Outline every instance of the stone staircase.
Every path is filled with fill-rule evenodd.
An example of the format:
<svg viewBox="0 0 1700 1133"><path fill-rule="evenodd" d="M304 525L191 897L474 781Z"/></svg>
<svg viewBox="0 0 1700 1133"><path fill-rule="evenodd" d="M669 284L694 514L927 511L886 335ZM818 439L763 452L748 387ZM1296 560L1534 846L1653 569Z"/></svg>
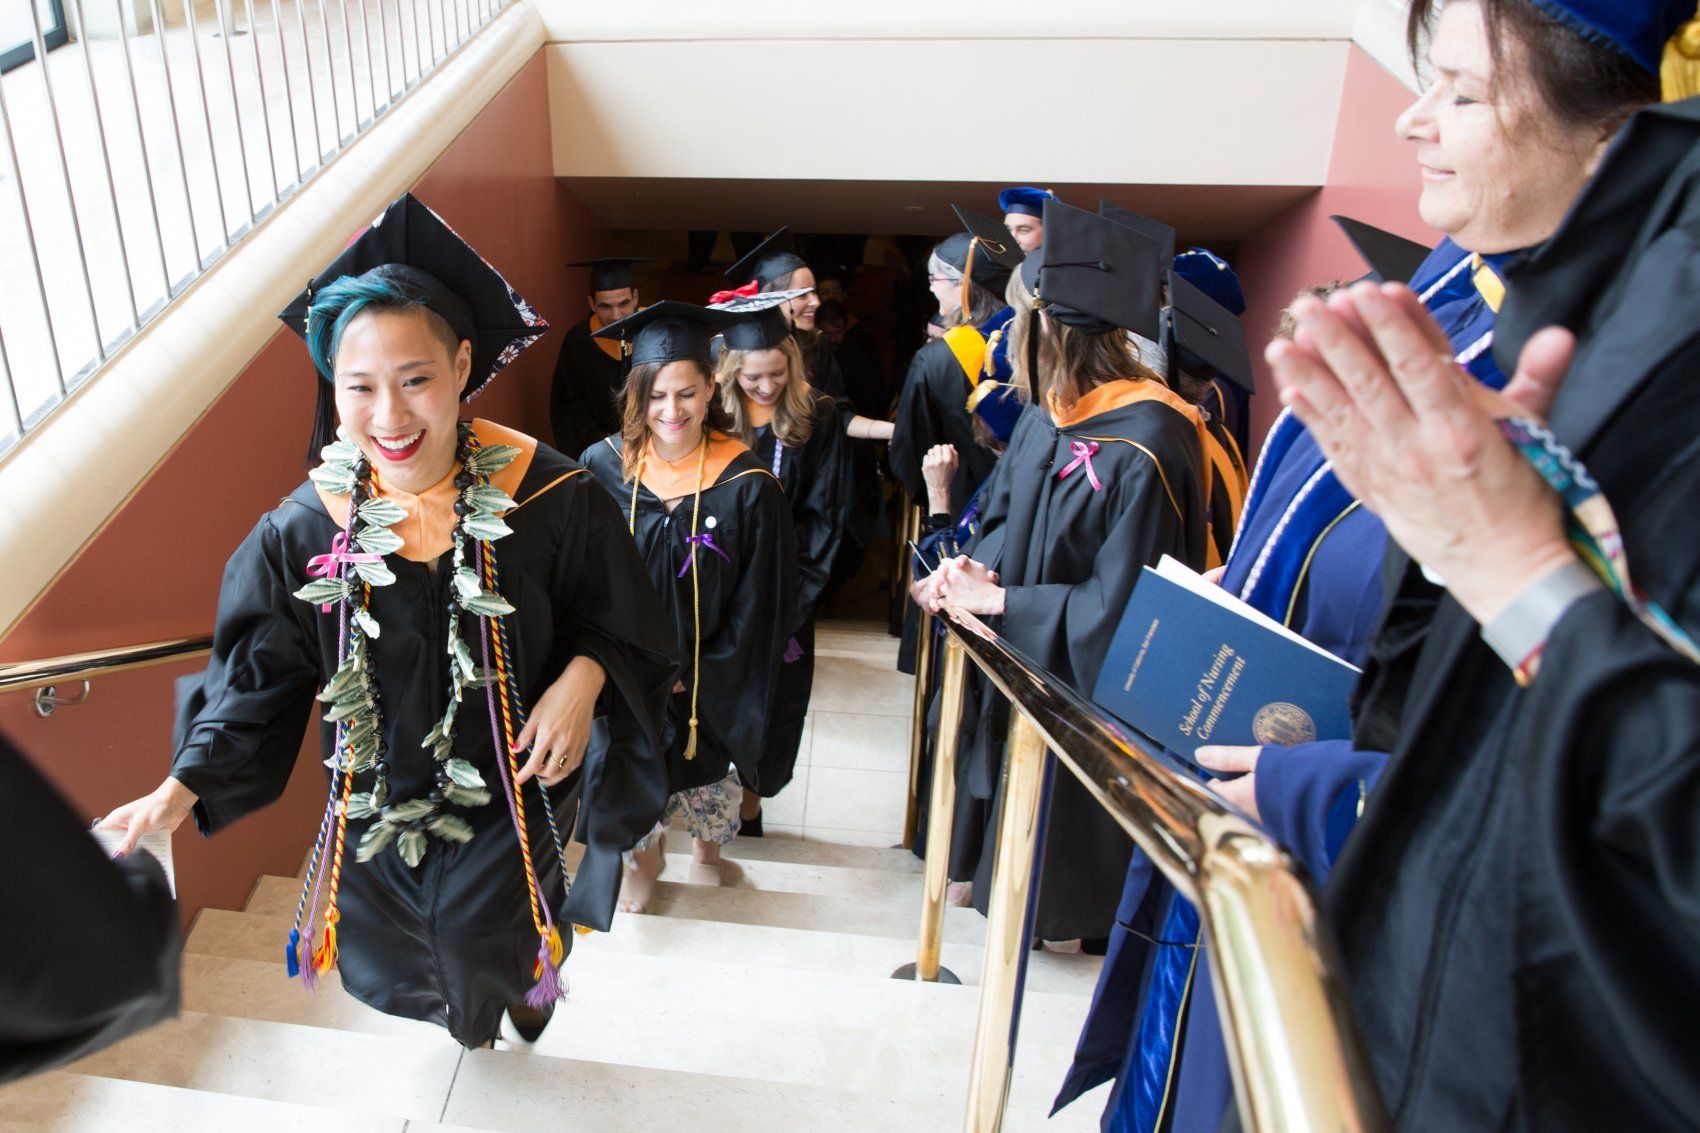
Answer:
<svg viewBox="0 0 1700 1133"><path fill-rule="evenodd" d="M972 910L948 910L943 960L967 986L925 985L890 980L889 972L912 957L921 890L920 863L904 850L815 839L809 816L815 794L805 788L789 829L783 795L769 803L769 837L733 843L724 888L690 884L685 839L677 834L651 915L617 915L612 932L579 937L565 969L571 991L536 1047L464 1051L436 1027L381 1015L346 997L333 975L314 998L285 976L281 955L299 882L294 878L261 877L244 911L203 910L187 938L182 1017L68 1068L0 1089L0 1130L343 1131L555 1130L650 1131L680 1125L699 1133L763 1130L951 1130L961 1127L985 922ZM1007 1129L1095 1130L1102 1092L1045 1121L1085 1014L1099 961L1092 957L1033 954ZM816 704L855 703L856 668L886 686L885 694L849 711L819 710L806 758L899 730L850 717L907 712L891 695L889 639L846 629L824 633ZM878 842L881 830L846 831L853 840ZM858 770L811 765L807 772Z"/></svg>

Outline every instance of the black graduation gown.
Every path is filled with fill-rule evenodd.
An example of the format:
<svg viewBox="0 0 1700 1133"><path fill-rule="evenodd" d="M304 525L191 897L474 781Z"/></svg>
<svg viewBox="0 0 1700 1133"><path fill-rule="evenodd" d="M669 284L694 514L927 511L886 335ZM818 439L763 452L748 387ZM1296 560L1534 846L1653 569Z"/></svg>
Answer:
<svg viewBox="0 0 1700 1133"><path fill-rule="evenodd" d="M986 500L974 557L1000 573L1006 609L993 628L1055 679L1089 698L1118 622L1143 567L1168 554L1195 568L1203 568L1208 537L1203 456L1193 424L1169 406L1144 400L1119 405L1063 428L1032 408L1014 431ZM1132 841L1071 773L1056 774L1036 921L1037 937L1049 940L1104 937L1110 932L1132 849ZM978 682L976 700L965 709L965 787L976 798L993 800L975 876L975 902L983 912L990 890L1002 754L1009 716L1000 694L986 682ZM1091 462L1103 490L1094 491L1082 465L1058 477L1076 459L1071 444L1096 441L1099 447ZM966 864L957 854L956 877Z"/></svg>
<svg viewBox="0 0 1700 1133"><path fill-rule="evenodd" d="M1700 860L1700 669L1657 639L1610 593L1576 602L1554 628L1533 686L1519 690L1470 617L1393 551L1398 597L1366 667L1356 718L1359 748L1392 743L1393 758L1331 877L1324 905L1338 932L1363 1033L1395 1127L1410 1130L1690 1130L1700 1126L1700 1049L1693 1037L1700 1006L1700 926L1695 879ZM1509 293L1496 329L1496 359L1507 373L1533 330L1558 322L1579 332L1579 348L1549 425L1580 456L1613 503L1635 580L1692 634L1700 631L1700 540L1694 523L1700 466L1700 104L1693 100L1634 118L1558 234L1508 277Z"/></svg>
<svg viewBox="0 0 1700 1133"><path fill-rule="evenodd" d="M701 636L698 747L693 759L685 759L690 717L694 618L690 562L693 499L683 497L670 513L648 488L639 486L634 537L648 577L661 597L682 662L678 680L686 686L670 698L664 742L670 793L719 782L734 765L743 781L761 792L760 763L779 685L779 674L796 607L796 551L789 504L778 482L746 449L742 451L702 490L698 535L710 534L724 556L706 548L697 551ZM625 515L630 516L632 484L623 474L619 436L611 436L588 449L582 458Z"/></svg>
<svg viewBox="0 0 1700 1133"><path fill-rule="evenodd" d="M178 1008L180 935L177 909L158 861L144 852L116 862L109 860L76 814L5 738L0 736L0 862L0 922L7 926L0 968L0 1083L75 1061L175 1014Z"/></svg>
<svg viewBox="0 0 1700 1133"><path fill-rule="evenodd" d="M997 454L975 441L971 415L965 406L970 387L961 365L943 338L928 343L914 356L901 390L889 458L890 469L910 494L911 502L924 508L929 505L921 464L931 446L948 443L956 447L959 463L951 494L951 515L957 515L997 462Z"/></svg>
<svg viewBox="0 0 1700 1133"><path fill-rule="evenodd" d="M624 380L625 367L606 353L591 335L591 320L587 319L568 329L564 336L551 383L550 416L556 450L565 453L578 453L620 427L621 416L619 399Z"/></svg>
<svg viewBox="0 0 1700 1133"><path fill-rule="evenodd" d="M776 795L792 778L806 721L814 670L814 631L816 610L844 536L852 502L849 443L841 430L839 412L830 397L814 394L815 410L810 438L800 450L778 445L770 424L756 429L752 450L759 464L773 471L789 500L796 544L797 606L790 635L796 644L797 659L783 664L758 777L764 797Z"/></svg>
<svg viewBox="0 0 1700 1133"><path fill-rule="evenodd" d="M574 462L539 444L506 516L513 533L493 544L502 594L518 611L507 618L521 694L530 706L576 656L590 655L608 672L595 730L581 773L551 793L563 832L573 829L574 807L584 804L574 837L588 848L564 902L562 878L535 786L527 785L528 832L545 897L558 912L570 948L570 923L608 929L621 878L620 855L651 829L666 804L667 784L659 747L666 696L677 666L673 637L616 511L590 475ZM341 883L340 970L343 986L358 999L388 1014L438 1022L466 1046L494 1038L505 1007L520 1002L531 985L537 948L515 836L502 793L486 701L479 693L467 696L458 715L454 753L478 766L494 799L464 812L475 836L463 845L432 838L423 862L411 869L392 848L361 864L352 853L368 823L350 820ZM304 564L327 551L339 530L309 481L260 521L229 562L222 583L211 664L180 705L177 751L170 773L200 796L194 817L208 836L276 799L286 785L319 690L337 667L338 620L292 595L308 581ZM387 555L396 583L371 590L371 608L383 632L371 643L389 755L392 798L399 802L431 791L434 765L421 743L441 715L448 693L445 614L452 574L447 553L435 567ZM477 652L478 620L462 616L461 637ZM335 728L321 721L322 751L331 755Z"/></svg>

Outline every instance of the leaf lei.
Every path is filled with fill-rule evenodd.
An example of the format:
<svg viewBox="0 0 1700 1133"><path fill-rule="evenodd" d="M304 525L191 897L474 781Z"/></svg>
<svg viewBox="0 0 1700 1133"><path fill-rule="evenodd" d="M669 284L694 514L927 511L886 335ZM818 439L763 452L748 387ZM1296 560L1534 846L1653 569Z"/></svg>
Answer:
<svg viewBox="0 0 1700 1133"><path fill-rule="evenodd" d="M331 766L357 774L374 773L370 790L350 794L345 817L373 820L358 845L356 859L367 862L392 844L410 868L421 863L432 837L463 843L474 837L470 821L444 806L471 808L488 804L492 797L477 766L453 754L457 717L466 690L484 686L488 679L460 634L460 611L479 617L500 617L515 609L498 594L485 590L466 560L467 539L489 543L512 533L497 513L517 506L507 494L489 483L489 477L508 465L522 451L510 445L490 445L471 450L471 425L461 421L458 484L461 488L453 545L452 601L448 610L449 699L445 712L421 743L436 764L436 789L426 796L391 802L381 709L368 645L382 630L369 607L370 589L395 583L395 574L382 561L340 563L332 576L307 583L294 596L308 603L340 605L348 623L339 666L317 698L328 706L324 718L337 724L337 743ZM309 477L329 493L350 496L353 550L363 554L389 555L400 550L404 540L390 529L409 514L400 504L373 494L369 466L359 449L339 430L339 439L321 451L322 463Z"/></svg>

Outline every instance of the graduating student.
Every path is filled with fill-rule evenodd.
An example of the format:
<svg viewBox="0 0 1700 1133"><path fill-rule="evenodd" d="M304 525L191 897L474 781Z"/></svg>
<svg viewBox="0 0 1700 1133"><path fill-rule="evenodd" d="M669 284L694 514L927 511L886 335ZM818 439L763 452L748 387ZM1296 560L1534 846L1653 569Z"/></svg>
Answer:
<svg viewBox="0 0 1700 1133"><path fill-rule="evenodd" d="M320 464L242 543L224 573L210 666L182 703L171 775L155 793L113 811L104 823L136 837L190 816L207 835L278 798L293 771L305 725L316 715L330 774L327 803L285 958L309 980L338 966L345 990L387 1014L438 1022L467 1047L491 1042L506 1008L523 1035L535 1037L561 991L558 968L575 924L607 929L617 893L619 856L651 827L665 803L667 777L657 738L676 664L673 637L615 508L584 469L534 440L486 421L460 419L459 404L490 382L546 325L497 273L419 200L400 197L282 313L305 336L318 373ZM582 793L575 834L588 848L569 893L561 853Z"/></svg>
<svg viewBox="0 0 1700 1133"><path fill-rule="evenodd" d="M1186 359L1197 372L1195 376L1208 384L1194 399L1207 408L1213 420L1231 440L1236 456L1250 450L1250 399L1254 391L1249 371L1231 376L1217 372L1195 354ZM1238 277L1228 262L1207 249L1193 247L1174 256L1173 272L1236 319L1244 316L1246 305Z"/></svg>
<svg viewBox="0 0 1700 1133"><path fill-rule="evenodd" d="M730 422L730 430L780 482L791 508L796 545L797 603L759 772L760 792L746 786L742 811L744 836L761 836L760 800L777 794L792 778L805 724L814 670L814 625L818 605L846 528L852 502L848 443L838 425L837 409L830 398L807 385L802 359L780 309L784 292L728 307L748 317L725 330L716 370L720 405Z"/></svg>
<svg viewBox="0 0 1700 1133"><path fill-rule="evenodd" d="M983 504L980 535L968 554L948 561L919 587L918 600L994 618L998 633L1056 678L1089 695L1141 568L1167 554L1200 569L1207 558L1209 484L1202 415L1137 360L1127 331L1155 323L1158 299L1152 290L1126 286L1152 248L1136 232L1091 213L1051 201L1045 206L1046 244L1020 271L1033 305L1016 313L1011 351L1029 360L1036 402L1017 424ZM1071 775L1056 777L1036 922L1036 935L1048 942L1107 937L1133 845L1126 835ZM964 747L968 789L979 799L995 799L1007 714L989 692L966 714ZM982 853L974 896L983 905L992 855Z"/></svg>
<svg viewBox="0 0 1700 1133"><path fill-rule="evenodd" d="M1004 214L1003 224L1024 254L1032 254L1040 248L1044 241L1044 202L1057 199L1051 191L1027 186L1017 186L1001 190L998 199L999 209Z"/></svg>
<svg viewBox="0 0 1700 1133"><path fill-rule="evenodd" d="M796 294L780 307L804 360L810 386L832 397L840 409L845 433L855 439L890 440L892 423L858 415L849 397L846 380L832 350L815 325L821 299L815 292L815 274L797 253L789 228L784 226L766 238L724 273L740 294L790 291Z"/></svg>
<svg viewBox="0 0 1700 1133"><path fill-rule="evenodd" d="M0 736L0 912L9 931L0 969L0 1083L75 1061L175 1014L178 1007L181 938L177 908L161 865L146 851L110 861L80 818L5 737Z"/></svg>
<svg viewBox="0 0 1700 1133"><path fill-rule="evenodd" d="M1012 272L1022 263L1023 255L992 220L957 206L966 229L937 244L929 259L929 276L947 331L916 353L902 387L889 456L890 469L917 504L928 498L921 460L935 445L952 444L959 460L951 501L951 515L957 515L997 462L995 452L977 439L967 401L983 375L994 336L1001 339L1013 315L1002 298Z"/></svg>
<svg viewBox="0 0 1700 1133"><path fill-rule="evenodd" d="M774 473L729 431L709 362L713 335L741 321L740 315L664 300L599 332L630 341L631 353L622 430L587 449L582 460L617 503L651 584L659 593L685 665L668 706L664 740L669 797L663 822L654 825L628 858L622 907L645 912L664 863L664 824L681 818L691 831L696 869L707 880L718 879L721 849L739 833L742 782L763 791L762 762L797 606L797 564L790 503Z"/></svg>
<svg viewBox="0 0 1700 1133"><path fill-rule="evenodd" d="M556 450L566 453L577 453L619 426L619 395L626 368L619 342L593 337L598 330L638 310L639 294L631 265L648 261L642 258L610 257L573 262L566 266L590 268L588 303L591 314L568 330L564 336L551 383L550 416Z"/></svg>

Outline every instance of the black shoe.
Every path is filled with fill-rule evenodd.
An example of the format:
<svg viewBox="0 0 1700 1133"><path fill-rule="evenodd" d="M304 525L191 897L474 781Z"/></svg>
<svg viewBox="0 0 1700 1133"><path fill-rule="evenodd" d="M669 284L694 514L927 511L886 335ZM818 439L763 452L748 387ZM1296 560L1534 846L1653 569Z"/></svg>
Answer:
<svg viewBox="0 0 1700 1133"><path fill-rule="evenodd" d="M738 836L754 838L764 837L762 816L759 812L752 818L742 820Z"/></svg>
<svg viewBox="0 0 1700 1133"><path fill-rule="evenodd" d="M523 1041L532 1045L538 1040L552 1018L555 1008L554 1002L541 1009L534 1008L527 1004L522 1003L510 1006L507 1010L508 1021Z"/></svg>

